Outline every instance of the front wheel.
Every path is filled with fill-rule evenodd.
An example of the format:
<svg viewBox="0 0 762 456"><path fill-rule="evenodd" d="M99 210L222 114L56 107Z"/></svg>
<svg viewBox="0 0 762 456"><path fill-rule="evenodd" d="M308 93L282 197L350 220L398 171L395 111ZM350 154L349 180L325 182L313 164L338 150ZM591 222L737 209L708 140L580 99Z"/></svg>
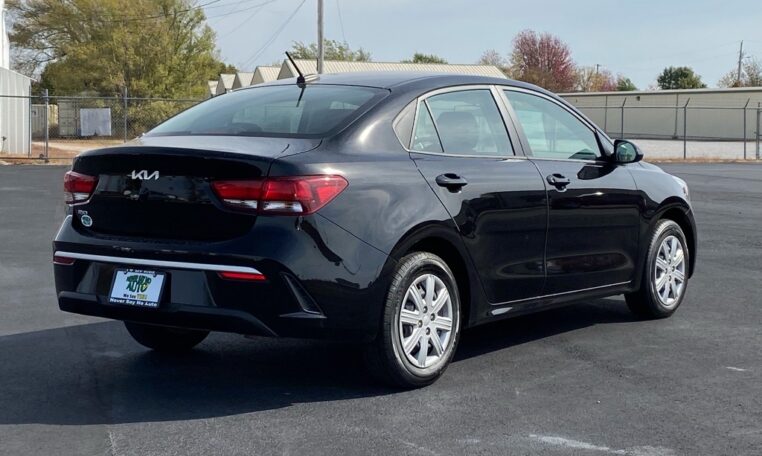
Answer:
<svg viewBox="0 0 762 456"><path fill-rule="evenodd" d="M209 335L208 331L195 330L167 327L159 326L130 322L124 322L125 327L131 336L140 344L156 351L169 352L179 352L186 351L191 349L203 341Z"/></svg>
<svg viewBox="0 0 762 456"><path fill-rule="evenodd" d="M394 278L388 291L379 332L374 343L367 348L366 358L370 371L386 383L407 388L423 387L432 383L445 371L453 356L460 335L460 304L457 283L450 269L444 261L436 255L425 252L417 252L405 256L398 264Z"/></svg>
<svg viewBox="0 0 762 456"><path fill-rule="evenodd" d="M685 296L688 283L689 265L689 253L685 235L679 225L671 220L661 220L655 227L651 235L647 257L639 291L625 295L627 304L631 311L638 316L644 318L664 318L673 314L682 302Z"/></svg>

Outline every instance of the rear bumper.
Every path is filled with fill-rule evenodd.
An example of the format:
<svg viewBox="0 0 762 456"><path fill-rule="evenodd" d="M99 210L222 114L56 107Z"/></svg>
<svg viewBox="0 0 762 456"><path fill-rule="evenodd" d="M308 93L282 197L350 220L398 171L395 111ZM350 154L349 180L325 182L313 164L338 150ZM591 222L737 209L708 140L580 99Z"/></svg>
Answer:
<svg viewBox="0 0 762 456"><path fill-rule="evenodd" d="M111 304L97 296L72 292L61 292L58 296L59 306L61 310L74 313L113 319L158 325L215 331L232 332L251 335L278 336L273 330L249 313L238 310L211 308L201 308L194 306L176 304L156 309L151 309Z"/></svg>
<svg viewBox="0 0 762 456"><path fill-rule="evenodd" d="M63 311L108 318L168 326L266 336L367 340L376 336L391 265L387 256L317 214L309 218L259 217L255 227L246 236L223 242L174 244L167 242L99 238L78 232L67 216L54 242L54 251L74 260L73 264L53 264L59 306ZM110 303L109 296L115 271L124 268L154 270L165 273L167 278L158 308L151 308ZM222 270L262 274L266 279L259 281L228 280L219 275Z"/></svg>

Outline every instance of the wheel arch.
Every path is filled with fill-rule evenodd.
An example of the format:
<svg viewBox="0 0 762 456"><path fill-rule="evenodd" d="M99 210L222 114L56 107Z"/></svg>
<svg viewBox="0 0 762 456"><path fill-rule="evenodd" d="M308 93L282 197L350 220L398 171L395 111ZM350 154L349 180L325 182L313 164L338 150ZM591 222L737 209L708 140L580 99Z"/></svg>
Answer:
<svg viewBox="0 0 762 456"><path fill-rule="evenodd" d="M470 258L455 228L446 223L436 223L419 226L411 230L396 244L391 253L390 259L396 262L409 253L417 251L429 252L442 258L452 271L458 287L463 327L470 327L479 318L475 318L481 303L480 292L482 291L480 282L474 271Z"/></svg>
<svg viewBox="0 0 762 456"><path fill-rule="evenodd" d="M673 221L679 225L686 237L689 253L689 277L692 276L695 268L697 243L697 236L695 224L690 214L691 210L687 203L681 202L671 202L673 203L663 205L658 211L652 222L652 229L658 221L667 219Z"/></svg>

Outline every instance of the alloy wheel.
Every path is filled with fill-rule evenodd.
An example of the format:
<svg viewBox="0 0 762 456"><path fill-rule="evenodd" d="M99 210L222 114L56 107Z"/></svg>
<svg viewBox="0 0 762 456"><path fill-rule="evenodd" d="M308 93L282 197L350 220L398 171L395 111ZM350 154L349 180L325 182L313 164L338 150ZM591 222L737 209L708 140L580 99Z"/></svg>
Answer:
<svg viewBox="0 0 762 456"><path fill-rule="evenodd" d="M408 361L418 368L428 368L436 364L447 356L452 345L453 333L453 304L448 288L440 278L433 274L427 273L419 276L412 282L405 294L398 317L400 345Z"/></svg>
<svg viewBox="0 0 762 456"><path fill-rule="evenodd" d="M654 271L652 278L658 299L665 307L670 308L676 305L679 301L685 287L686 273L686 265L685 261L684 248L681 241L675 235L670 235L663 240L656 255Z"/></svg>

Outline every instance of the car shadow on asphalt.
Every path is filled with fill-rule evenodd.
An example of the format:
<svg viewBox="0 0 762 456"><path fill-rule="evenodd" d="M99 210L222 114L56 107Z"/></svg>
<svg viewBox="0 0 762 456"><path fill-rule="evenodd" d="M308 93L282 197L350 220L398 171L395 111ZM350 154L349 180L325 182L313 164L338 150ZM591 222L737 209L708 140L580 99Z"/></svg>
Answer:
<svg viewBox="0 0 762 456"><path fill-rule="evenodd" d="M0 337L0 425L36 423L62 425L110 424L188 420L227 416L288 407L294 404L378 397L393 394L436 394L437 383L421 393L396 390L375 383L364 370L361 350L353 345L321 341L257 338L251 341L235 335L214 334L194 351L181 355L166 355L144 350L129 338L121 323L109 321ZM621 300L605 299L493 323L465 332L455 358L455 362L595 325L623 323L634 321Z"/></svg>

